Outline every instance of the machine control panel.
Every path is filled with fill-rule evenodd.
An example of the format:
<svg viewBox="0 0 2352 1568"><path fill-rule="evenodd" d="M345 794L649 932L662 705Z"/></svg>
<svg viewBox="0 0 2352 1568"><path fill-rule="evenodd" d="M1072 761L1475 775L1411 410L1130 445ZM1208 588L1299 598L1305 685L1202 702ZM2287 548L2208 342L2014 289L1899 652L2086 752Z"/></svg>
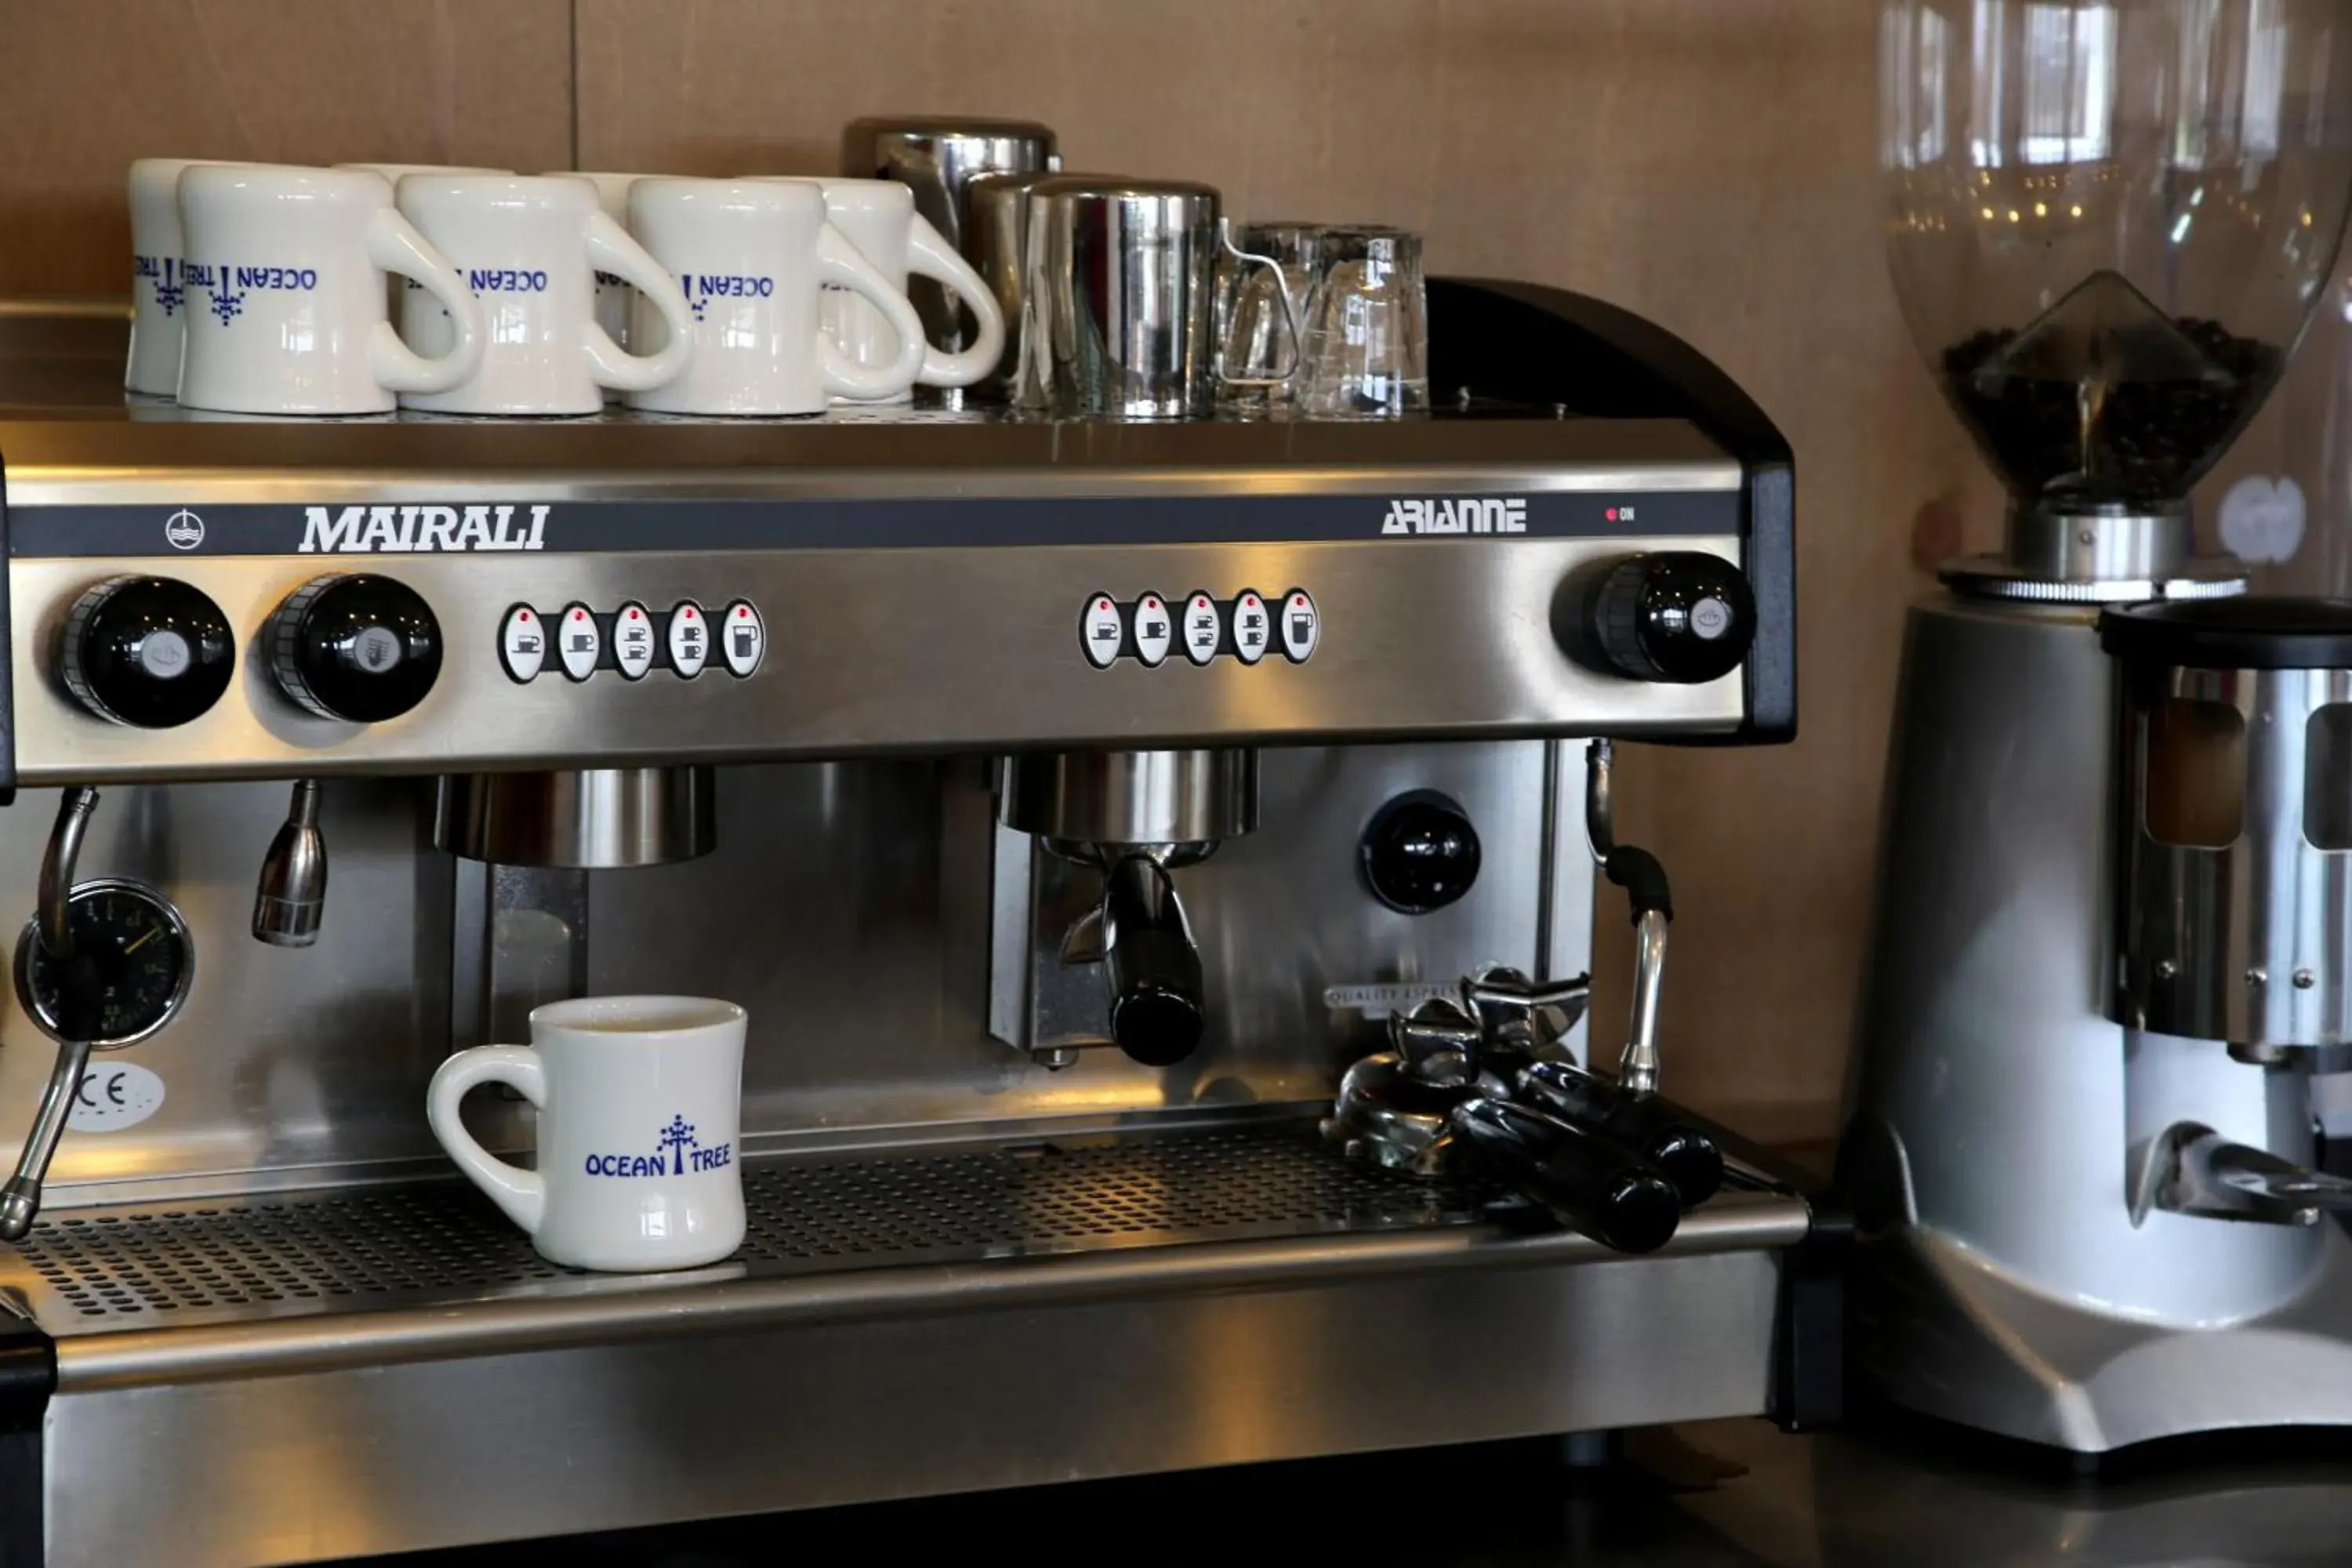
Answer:
<svg viewBox="0 0 2352 1568"><path fill-rule="evenodd" d="M714 613L691 601L682 601L661 612L637 601L625 601L609 613L575 601L552 615L523 603L509 607L499 623L497 647L502 669L517 684L530 684L551 666L551 638L554 666L573 682L585 682L607 669L634 683L658 668L679 679L693 680L709 665L715 638L719 663L735 678L748 678L759 669L766 655L765 619L752 603L739 598Z"/></svg>
<svg viewBox="0 0 2352 1568"><path fill-rule="evenodd" d="M1293 586L1272 607L1258 591L1244 588L1227 604L1201 590L1186 595L1180 613L1159 593L1147 592L1128 602L1106 592L1090 595L1079 620L1079 642L1087 659L1097 669L1108 669L1125 657L1149 668L1159 668L1180 647L1191 664L1205 667L1221 656L1231 656L1248 667L1256 665L1274 650L1292 663L1304 664L1320 645L1320 612L1309 592Z"/></svg>
<svg viewBox="0 0 2352 1568"><path fill-rule="evenodd" d="M1732 732L1748 706L1740 663L1756 625L1731 535L1155 545L1045 550L861 548L412 554L340 562L300 552L162 560L14 556L9 563L15 665L47 679L16 683L15 755L22 784L163 777L305 777L598 764L598 759L757 761L1228 740L1234 743L1538 731L1642 736ZM1601 639L1591 588L1605 577L1625 589L1631 637ZM769 636L790 627L791 679L769 679ZM1323 646L1326 615L1350 629L1340 658ZM1727 673L1693 680L1700 652Z"/></svg>

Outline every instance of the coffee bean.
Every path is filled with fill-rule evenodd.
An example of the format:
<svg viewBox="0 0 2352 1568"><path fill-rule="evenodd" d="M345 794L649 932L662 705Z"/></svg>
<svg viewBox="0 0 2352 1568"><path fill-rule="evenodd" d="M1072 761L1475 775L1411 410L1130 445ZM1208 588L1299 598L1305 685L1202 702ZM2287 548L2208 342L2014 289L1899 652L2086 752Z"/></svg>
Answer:
<svg viewBox="0 0 2352 1568"><path fill-rule="evenodd" d="M2077 380L2016 373L2001 362L2019 334L2015 329L1989 329L1951 345L1940 356L1947 393L1989 458L2020 496L2030 500L2053 492L2073 499L2137 504L2177 501L2215 463L2251 416L2284 367L2284 353L2275 345L2234 335L2212 321L2183 317L2169 323L2116 329L2098 343L2099 362L2127 368L2136 362L2180 368L2182 338L2204 359L2200 374L2113 379L2095 403ZM2168 341L2135 349L2134 336L2162 332Z"/></svg>

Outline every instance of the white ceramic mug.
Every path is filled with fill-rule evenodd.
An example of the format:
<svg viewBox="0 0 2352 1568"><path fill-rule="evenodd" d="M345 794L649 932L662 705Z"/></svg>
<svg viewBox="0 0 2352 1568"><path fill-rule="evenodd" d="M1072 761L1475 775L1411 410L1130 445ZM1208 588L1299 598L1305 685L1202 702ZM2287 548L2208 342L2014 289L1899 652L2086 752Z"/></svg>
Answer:
<svg viewBox="0 0 2352 1568"><path fill-rule="evenodd" d="M185 342L177 397L184 405L228 412L297 415L348 415L389 411L401 392L444 392L464 381L479 364L484 339L481 310L459 277L394 208L393 188L374 173L256 165L196 165L181 172L179 199L185 255ZM448 353L428 361L403 343L385 317L385 272L414 278L447 302L460 328Z"/></svg>
<svg viewBox="0 0 2352 1568"><path fill-rule="evenodd" d="M398 208L463 277L482 309L487 339L480 365L467 380L446 393L402 395L403 406L446 413L514 416L581 416L600 411L606 388L625 392L656 388L677 377L694 351L689 308L677 283L602 209L593 186L570 177L425 174L404 177L397 189ZM612 274L636 287L670 329L662 352L645 357L625 353L594 319L597 273ZM408 345L429 358L453 343L457 325L445 304L413 282L404 291L401 328Z"/></svg>
<svg viewBox="0 0 2352 1568"><path fill-rule="evenodd" d="M617 343L628 347L628 328L633 291L625 279L600 270L596 276L596 320ZM636 180L650 176L636 174L610 172L550 171L553 174L589 183L595 188L603 212L625 230L628 223L627 200L629 189Z"/></svg>
<svg viewBox="0 0 2352 1568"><path fill-rule="evenodd" d="M929 386L965 387L982 381L996 369L1005 344L1005 325L1000 303L983 279L915 207L913 189L896 180L825 178L800 182L816 184L824 194L829 221L903 294L911 274L936 280L972 315L978 329L972 347L954 353L928 344L917 382ZM861 366L878 369L895 361L896 335L877 308L846 290L828 285L823 301L823 320L835 344ZM881 402L911 399L911 390Z"/></svg>
<svg viewBox="0 0 2352 1568"><path fill-rule="evenodd" d="M908 299L829 222L823 193L810 182L646 178L630 187L630 231L678 281L693 312L696 352L685 373L664 388L627 395L632 407L666 412L737 416L821 414L832 395L876 401L909 389L920 370L925 348L920 321ZM886 367L856 364L821 330L819 300L825 283L838 283L872 301L899 337L897 354ZM641 295L632 307L631 342L637 353L649 351L667 326Z"/></svg>
<svg viewBox="0 0 2352 1568"><path fill-rule="evenodd" d="M177 177L185 168L217 161L169 158L133 160L128 174L128 200L133 254L133 316L124 387L133 393L166 396L176 395L183 350L185 300L184 251L177 195Z"/></svg>
<svg viewBox="0 0 2352 1568"><path fill-rule="evenodd" d="M740 1174L740 1102L746 1013L730 1002L687 997L635 995L580 998L539 1006L530 1014L531 1046L483 1046L457 1053L442 1062L428 1089L427 1121L449 1156L530 1238L540 1255L565 1267L610 1271L651 1271L698 1267L722 1259L740 1248L747 1228ZM524 1169L491 1155L463 1126L458 1107L468 1089L487 1082L511 1085L538 1109L535 1170Z"/></svg>

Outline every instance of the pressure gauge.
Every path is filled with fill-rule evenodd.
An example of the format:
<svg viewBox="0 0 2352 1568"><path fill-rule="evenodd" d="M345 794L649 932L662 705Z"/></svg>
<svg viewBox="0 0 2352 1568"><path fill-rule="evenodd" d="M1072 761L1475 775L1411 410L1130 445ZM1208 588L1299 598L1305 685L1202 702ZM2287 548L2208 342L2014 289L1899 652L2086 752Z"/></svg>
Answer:
<svg viewBox="0 0 2352 1568"><path fill-rule="evenodd" d="M55 1039L82 1039L97 1049L129 1046L153 1035L173 1018L186 999L194 975L194 949L185 919L165 897L145 884L121 879L100 879L76 884L68 897L68 920L74 944L73 957L59 960L38 938L38 920L27 922L16 946L14 969L17 1000L30 1018Z"/></svg>

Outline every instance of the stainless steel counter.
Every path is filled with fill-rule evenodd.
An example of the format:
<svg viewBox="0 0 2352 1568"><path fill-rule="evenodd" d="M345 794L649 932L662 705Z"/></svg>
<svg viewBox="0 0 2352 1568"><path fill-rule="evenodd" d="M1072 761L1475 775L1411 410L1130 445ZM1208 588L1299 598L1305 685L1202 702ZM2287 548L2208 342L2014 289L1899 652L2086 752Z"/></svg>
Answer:
<svg viewBox="0 0 2352 1568"><path fill-rule="evenodd" d="M1575 1563L1581 1568L2334 1568L2352 1561L2352 1468L2345 1447L2283 1459L2274 1446L2232 1463L2177 1458L2107 1482L2074 1478L1998 1452L1856 1427L1812 1437L1783 1436L1760 1421L1725 1421L1633 1433L1613 1466L1570 1473L1549 1440L1407 1452L786 1515L527 1545L370 1560L386 1568L478 1568L556 1561L583 1568L727 1568L938 1542L1037 1541L1045 1521L1055 1542L1101 1542L1100 1560L1120 1563L1342 1560L1368 1552L1382 1562L1421 1565Z"/></svg>

